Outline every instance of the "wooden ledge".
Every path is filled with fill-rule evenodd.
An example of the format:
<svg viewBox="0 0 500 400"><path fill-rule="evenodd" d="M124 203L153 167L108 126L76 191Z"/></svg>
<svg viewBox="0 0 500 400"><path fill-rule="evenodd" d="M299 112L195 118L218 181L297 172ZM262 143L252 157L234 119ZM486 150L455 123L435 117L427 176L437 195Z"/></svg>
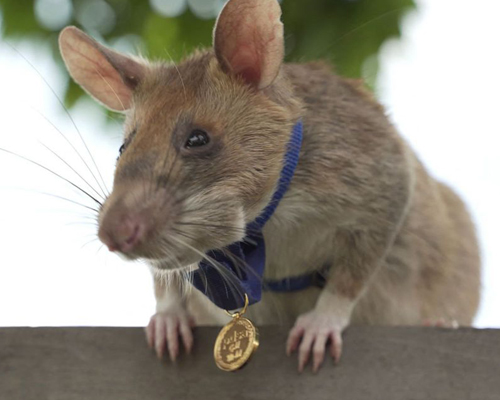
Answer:
<svg viewBox="0 0 500 400"><path fill-rule="evenodd" d="M284 350L288 330L282 327L260 327L261 345L249 364L241 371L234 373L221 372L213 363L213 344L219 329L206 327L195 330L195 349L191 356L182 355L175 365L166 360L159 361L146 345L143 330L139 328L0 328L0 400L101 400L232 399L264 400L271 399L300 399L397 400L460 399L500 400L500 330L363 327L352 327L344 335L344 352L340 365L335 366L329 358L318 374L314 375L309 369L298 375L296 356L288 358Z"/></svg>

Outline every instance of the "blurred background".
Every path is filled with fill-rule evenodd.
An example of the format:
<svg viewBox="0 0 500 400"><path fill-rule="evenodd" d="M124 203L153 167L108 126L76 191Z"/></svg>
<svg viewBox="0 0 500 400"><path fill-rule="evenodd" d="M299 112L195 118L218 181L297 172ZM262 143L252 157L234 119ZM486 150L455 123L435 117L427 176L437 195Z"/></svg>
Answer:
<svg viewBox="0 0 500 400"><path fill-rule="evenodd" d="M106 250L97 239L92 202L63 179L69 179L92 193L89 184L101 192L111 187L114 165L121 142L121 116L107 112L89 98L68 78L57 48L58 33L66 25L76 25L114 49L155 59L178 60L196 48L210 45L214 21L225 0L0 0L0 148L8 151L0 151L0 326L31 325L91 325L144 326L154 311L152 280L145 265L123 261ZM495 0L464 1L460 0L282 0L287 61L330 60L342 76L363 78L385 107L390 118L404 137L408 140L434 176L450 184L467 201L476 222L484 261L482 304L475 323L479 327L500 327L500 252L498 243L500 220L500 159L498 152L500 125L498 110L500 89L498 44L500 3Z"/></svg>

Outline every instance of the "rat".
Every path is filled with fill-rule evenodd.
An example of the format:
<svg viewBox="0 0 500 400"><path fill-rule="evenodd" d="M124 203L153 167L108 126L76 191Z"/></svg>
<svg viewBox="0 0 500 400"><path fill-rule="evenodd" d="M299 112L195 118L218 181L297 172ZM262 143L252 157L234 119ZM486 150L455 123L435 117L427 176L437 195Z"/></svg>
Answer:
<svg viewBox="0 0 500 400"><path fill-rule="evenodd" d="M257 324L288 324L292 326L285 347L288 354L298 351L298 367L301 372L311 359L314 372L320 368L328 352L338 362L342 351L342 332L352 324L420 325L425 322L438 325L471 325L480 297L480 258L474 225L464 203L449 187L433 178L385 115L384 109L360 82L339 77L327 63L284 64L284 40L280 6L276 0L229 0L216 20L212 49L198 50L177 64L124 55L104 46L75 27L67 27L60 33L60 50L70 75L83 89L110 110L125 113L124 140L116 166L113 190L99 210L98 237L110 250L130 259L144 259L153 271L156 311L146 330L147 340L161 358L167 352L174 361L183 345L189 353L193 346L192 326L225 324L228 317L201 292L192 288L189 274L213 249L223 249L246 238L246 226L263 212L276 190L292 129L301 120L303 135L297 167L287 191L262 231L266 248L264 279L285 280L325 268L324 283L292 291L264 291L261 301L249 307L248 314Z"/></svg>

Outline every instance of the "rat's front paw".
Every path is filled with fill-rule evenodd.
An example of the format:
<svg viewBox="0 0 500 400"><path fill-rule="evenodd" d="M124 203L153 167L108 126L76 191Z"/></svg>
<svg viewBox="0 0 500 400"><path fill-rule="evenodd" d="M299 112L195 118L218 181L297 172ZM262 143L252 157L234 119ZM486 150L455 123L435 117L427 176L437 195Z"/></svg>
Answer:
<svg viewBox="0 0 500 400"><path fill-rule="evenodd" d="M154 348L159 358L163 357L166 348L168 347L169 356L173 362L179 354L179 335L188 354L190 353L193 345L192 327L194 326L194 321L184 310L176 309L157 313L151 317L149 324L145 329L148 344L150 348Z"/></svg>
<svg viewBox="0 0 500 400"><path fill-rule="evenodd" d="M315 310L300 316L297 320L294 326L290 331L287 343L287 354L290 355L299 347L299 363L298 368L301 373L309 359L311 351L313 354L313 371L316 373L323 362L325 355L327 343L330 342L330 352L335 362L339 361L342 349L342 339L341 334L347 323L344 319L334 315L322 313Z"/></svg>

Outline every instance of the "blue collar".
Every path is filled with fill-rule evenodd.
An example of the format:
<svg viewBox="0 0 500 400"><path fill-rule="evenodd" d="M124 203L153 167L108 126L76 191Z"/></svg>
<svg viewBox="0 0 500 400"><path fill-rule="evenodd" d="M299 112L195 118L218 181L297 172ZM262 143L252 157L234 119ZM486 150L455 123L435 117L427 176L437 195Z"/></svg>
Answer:
<svg viewBox="0 0 500 400"><path fill-rule="evenodd" d="M288 286L283 286L282 282L271 282L268 286L263 280L265 264L265 245L261 229L273 214L283 196L287 190L292 179L298 162L302 141L303 126L300 120L293 128L284 159L284 164L280 176L278 187L269 203L259 217L246 226L246 236L242 241L234 243L221 250L214 250L207 253L208 258L199 263L199 268L192 273L193 285L207 296L218 307L228 310L232 310L243 307L245 302L244 298L245 292L249 299L249 305L260 301L263 287L270 290L274 288L278 291ZM309 286L309 274L307 280L301 279L298 286L303 285Z"/></svg>

